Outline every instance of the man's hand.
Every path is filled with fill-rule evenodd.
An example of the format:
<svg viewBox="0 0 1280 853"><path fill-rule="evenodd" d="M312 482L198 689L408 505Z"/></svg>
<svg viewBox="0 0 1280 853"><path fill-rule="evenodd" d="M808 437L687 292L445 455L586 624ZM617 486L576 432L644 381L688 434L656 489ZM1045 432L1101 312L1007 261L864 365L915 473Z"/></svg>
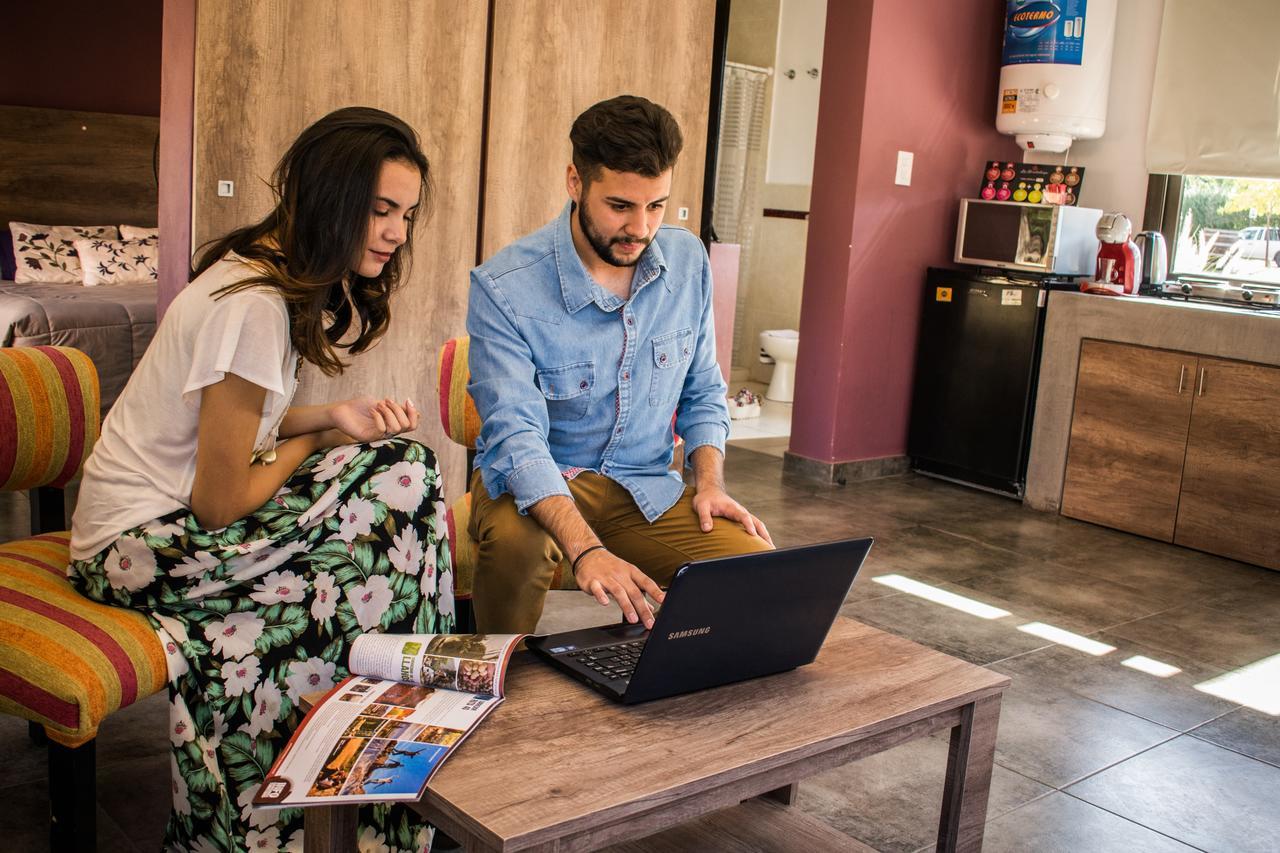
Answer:
<svg viewBox="0 0 1280 853"><path fill-rule="evenodd" d="M617 602L626 621L630 623L642 622L646 629L651 629L654 623L653 609L645 598L646 594L656 602L661 603L665 595L658 585L635 566L601 547L585 554L577 565L575 575L578 586L586 593L592 596L602 605L607 606L611 597Z"/></svg>
<svg viewBox="0 0 1280 853"><path fill-rule="evenodd" d="M701 529L705 534L713 529L713 517L721 517L740 523L748 533L760 537L772 546L773 542L763 522L748 512L743 506L733 499L721 488L713 486L697 490L692 502L694 510L699 516Z"/></svg>

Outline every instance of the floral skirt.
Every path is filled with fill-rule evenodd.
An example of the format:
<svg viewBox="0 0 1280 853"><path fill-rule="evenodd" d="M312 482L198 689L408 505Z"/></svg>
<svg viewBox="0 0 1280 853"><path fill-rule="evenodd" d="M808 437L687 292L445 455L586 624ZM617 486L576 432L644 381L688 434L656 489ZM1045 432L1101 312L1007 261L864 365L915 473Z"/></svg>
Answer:
<svg viewBox="0 0 1280 853"><path fill-rule="evenodd" d="M301 719L299 696L327 689L347 674L348 646L355 637L367 631L448 633L455 628L453 587L438 466L430 449L400 438L366 444L341 446L308 458L268 503L246 518L218 531L203 530L189 509L178 510L126 532L91 559L71 562L70 581L88 598L141 611L149 617L165 646L169 666L170 726L173 807L166 833L165 850L191 851L302 850L302 809L262 810L250 806L254 792ZM362 807L359 848L383 851L424 850L430 844L432 829L402 805Z"/></svg>

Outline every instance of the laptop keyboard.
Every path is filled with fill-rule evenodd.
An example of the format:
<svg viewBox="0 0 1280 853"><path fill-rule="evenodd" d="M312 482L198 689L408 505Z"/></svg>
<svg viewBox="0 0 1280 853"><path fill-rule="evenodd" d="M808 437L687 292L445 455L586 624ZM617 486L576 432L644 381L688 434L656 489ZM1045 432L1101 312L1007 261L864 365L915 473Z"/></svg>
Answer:
<svg viewBox="0 0 1280 853"><path fill-rule="evenodd" d="M628 681L634 671L644 646L644 641L640 640L568 652L565 656L582 664L609 679Z"/></svg>

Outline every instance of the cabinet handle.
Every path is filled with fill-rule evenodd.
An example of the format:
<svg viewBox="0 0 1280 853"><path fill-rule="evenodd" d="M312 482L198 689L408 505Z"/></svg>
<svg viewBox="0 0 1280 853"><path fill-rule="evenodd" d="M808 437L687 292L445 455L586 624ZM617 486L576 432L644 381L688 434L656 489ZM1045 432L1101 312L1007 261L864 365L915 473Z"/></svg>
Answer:
<svg viewBox="0 0 1280 853"><path fill-rule="evenodd" d="M1205 380L1207 372L1207 368L1201 368L1199 378L1197 396L1203 397L1204 392Z"/></svg>
<svg viewBox="0 0 1280 853"><path fill-rule="evenodd" d="M1178 390L1178 395L1182 395L1185 386L1186 364L1181 365Z"/></svg>

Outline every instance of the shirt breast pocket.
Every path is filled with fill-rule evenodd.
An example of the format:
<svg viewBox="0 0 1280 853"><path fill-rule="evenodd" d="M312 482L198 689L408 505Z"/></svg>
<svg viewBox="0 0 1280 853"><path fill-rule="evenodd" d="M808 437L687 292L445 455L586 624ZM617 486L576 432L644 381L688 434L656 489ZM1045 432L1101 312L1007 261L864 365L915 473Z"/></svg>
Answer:
<svg viewBox="0 0 1280 853"><path fill-rule="evenodd" d="M675 402L683 385L692 356L693 340L693 333L691 329L685 328L654 338L652 346L654 366L650 397L651 407L668 406Z"/></svg>
<svg viewBox="0 0 1280 853"><path fill-rule="evenodd" d="M536 370L537 383L544 396L549 416L552 422L583 419L589 409L594 384L594 362L588 361L552 368Z"/></svg>

